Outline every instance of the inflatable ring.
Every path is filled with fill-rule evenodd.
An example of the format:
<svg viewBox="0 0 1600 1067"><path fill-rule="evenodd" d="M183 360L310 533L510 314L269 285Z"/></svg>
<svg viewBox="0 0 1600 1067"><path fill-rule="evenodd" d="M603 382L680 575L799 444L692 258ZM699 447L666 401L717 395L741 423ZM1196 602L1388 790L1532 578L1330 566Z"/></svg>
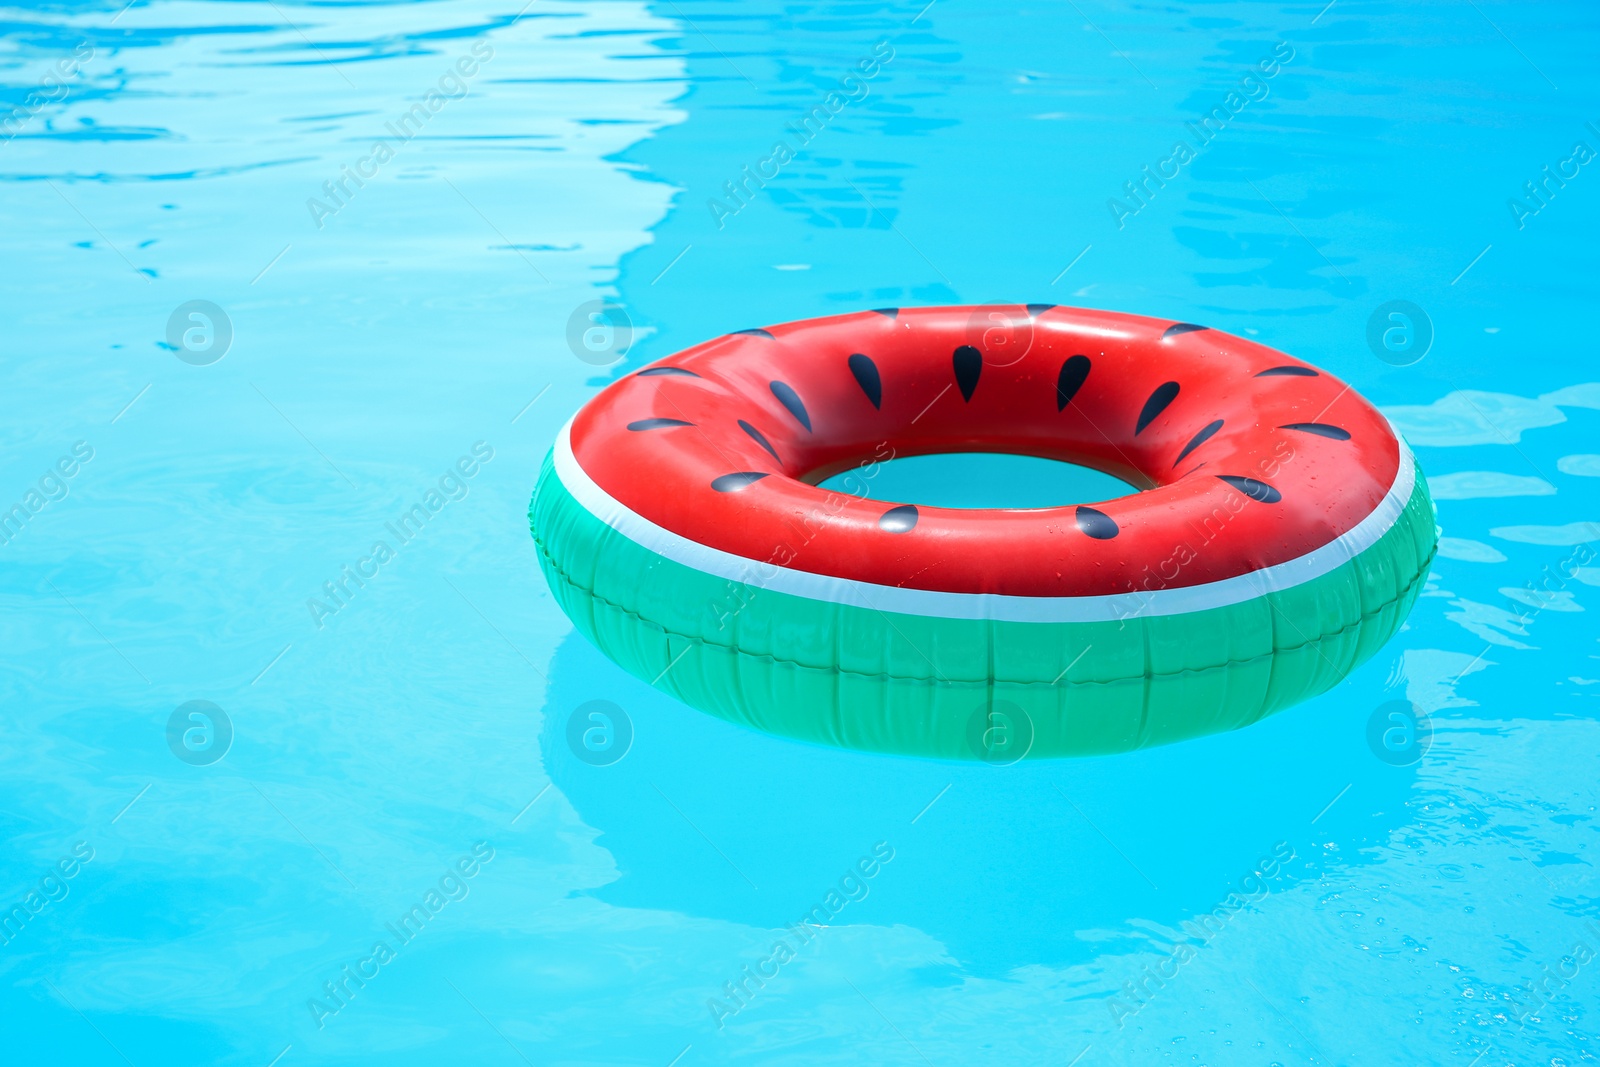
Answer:
<svg viewBox="0 0 1600 1067"><path fill-rule="evenodd" d="M1338 379L1260 344L1191 324L1049 305L879 310L740 331L691 348L613 382L565 425L544 464L529 513L542 567L557 600L582 633L625 669L696 708L770 732L868 750L991 760L1122 751L1240 727L1332 687L1399 629L1428 571L1437 544L1433 507L1414 458L1380 413ZM1106 502L1036 509L948 509L867 498L876 465L892 457L964 451L1006 452L1067 460L1113 474L1144 490ZM823 479L850 470L851 493L818 488Z"/></svg>

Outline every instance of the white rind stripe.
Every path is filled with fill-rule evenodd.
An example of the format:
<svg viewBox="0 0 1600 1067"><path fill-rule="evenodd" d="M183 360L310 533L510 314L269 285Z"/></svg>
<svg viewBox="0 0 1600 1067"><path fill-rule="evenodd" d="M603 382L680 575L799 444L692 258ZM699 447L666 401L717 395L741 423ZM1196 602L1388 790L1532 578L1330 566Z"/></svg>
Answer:
<svg viewBox="0 0 1600 1067"><path fill-rule="evenodd" d="M553 449L554 471L573 498L600 521L651 552L701 572L764 589L821 601L895 613L952 619L1049 623L1113 621L1135 617L1176 615L1234 605L1308 582L1327 574L1371 547L1396 523L1410 499L1415 483L1415 462L1405 442L1399 438L1400 458L1395 482L1370 515L1343 536L1299 558L1243 575L1205 584L1120 594L1068 597L1043 597L958 593L897 587L808 572L735 555L694 541L649 521L609 495L580 467L570 446L571 421L560 430Z"/></svg>

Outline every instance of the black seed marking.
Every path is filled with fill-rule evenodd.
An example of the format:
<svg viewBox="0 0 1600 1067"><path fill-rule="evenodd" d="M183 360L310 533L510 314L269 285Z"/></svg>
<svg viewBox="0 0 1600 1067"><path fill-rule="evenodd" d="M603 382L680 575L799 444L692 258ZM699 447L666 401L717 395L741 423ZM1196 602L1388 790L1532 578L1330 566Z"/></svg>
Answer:
<svg viewBox="0 0 1600 1067"><path fill-rule="evenodd" d="M1091 361L1087 356L1079 354L1069 357L1063 364L1058 376L1056 387L1056 395L1058 412L1062 410L1070 403L1085 381L1091 369Z"/></svg>
<svg viewBox="0 0 1600 1067"><path fill-rule="evenodd" d="M775 380L769 383L769 387L774 395L784 406L803 426L809 432L812 428L809 415L801 399L792 387L783 382Z"/></svg>
<svg viewBox="0 0 1600 1067"><path fill-rule="evenodd" d="M1219 419L1209 424L1197 433L1183 449L1173 463L1174 468L1181 462L1193 451L1212 437L1224 425L1223 420Z"/></svg>
<svg viewBox="0 0 1600 1067"><path fill-rule="evenodd" d="M955 349L953 356L953 366L956 379L965 401L969 402L976 388L983 364L982 356L978 349L969 345L963 345Z"/></svg>
<svg viewBox="0 0 1600 1067"><path fill-rule="evenodd" d="M629 431L647 431L675 427L692 426L692 422L670 418L648 418L631 422L626 426Z"/></svg>
<svg viewBox="0 0 1600 1067"><path fill-rule="evenodd" d="M1117 524L1108 516L1094 508L1081 505L1076 508L1075 521L1080 531L1092 538L1099 540L1106 540L1116 537L1119 532Z"/></svg>
<svg viewBox="0 0 1600 1067"><path fill-rule="evenodd" d="M1351 438L1350 432L1340 427L1316 422L1285 424L1278 428L1304 432L1340 441L1345 441Z"/></svg>
<svg viewBox="0 0 1600 1067"><path fill-rule="evenodd" d="M1248 477L1240 476L1218 475L1217 477L1255 501L1263 503L1276 503L1282 500L1282 494L1275 488L1263 482Z"/></svg>
<svg viewBox="0 0 1600 1067"><path fill-rule="evenodd" d="M761 328L752 328L733 331L729 336L747 335L764 337L769 339L773 339L774 335L768 330Z"/></svg>
<svg viewBox="0 0 1600 1067"><path fill-rule="evenodd" d="M1257 373L1254 377L1285 376L1312 377L1319 376L1317 371L1308 367L1296 366L1281 366L1267 369Z"/></svg>
<svg viewBox="0 0 1600 1067"><path fill-rule="evenodd" d="M1176 336L1192 332L1205 331L1211 329L1206 326L1188 323L1176 323L1165 330L1162 336L1163 341Z"/></svg>
<svg viewBox="0 0 1600 1067"><path fill-rule="evenodd" d="M902 533L910 531L916 525L919 516L917 507L913 505L902 505L890 509L880 516L878 523L881 529L893 533Z"/></svg>
<svg viewBox="0 0 1600 1067"><path fill-rule="evenodd" d="M781 458L765 436L761 432L748 422L741 419L738 424L755 442L772 455L773 459L781 464Z"/></svg>
<svg viewBox="0 0 1600 1067"><path fill-rule="evenodd" d="M856 353L848 357L849 368L856 381L875 408L881 408L882 386L880 374L874 362L864 354Z"/></svg>
<svg viewBox="0 0 1600 1067"><path fill-rule="evenodd" d="M1050 304L1027 304L1026 309L1030 317L1037 317L1047 311L1056 307L1058 305Z"/></svg>
<svg viewBox="0 0 1600 1067"><path fill-rule="evenodd" d="M1174 381L1168 381L1157 388L1146 401L1137 421L1135 435L1140 433L1158 416L1167 408L1180 391L1180 385Z"/></svg>
<svg viewBox="0 0 1600 1067"><path fill-rule="evenodd" d="M900 309L896 308L877 308L871 310L876 313L886 316L892 320L897 318Z"/></svg>
<svg viewBox="0 0 1600 1067"><path fill-rule="evenodd" d="M763 472L734 472L717 477L711 483L712 488L718 492L726 493L740 491L769 475Z"/></svg>
<svg viewBox="0 0 1600 1067"><path fill-rule="evenodd" d="M658 376L677 375L700 378L700 376L694 372L682 368L669 366L647 368L638 372L638 376Z"/></svg>

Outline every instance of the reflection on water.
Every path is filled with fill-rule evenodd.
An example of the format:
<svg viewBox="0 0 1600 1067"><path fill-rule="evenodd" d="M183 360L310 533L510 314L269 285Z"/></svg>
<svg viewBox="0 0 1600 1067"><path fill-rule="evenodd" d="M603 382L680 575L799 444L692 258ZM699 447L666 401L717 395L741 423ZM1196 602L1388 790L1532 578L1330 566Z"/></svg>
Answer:
<svg viewBox="0 0 1600 1067"><path fill-rule="evenodd" d="M564 640L552 665L549 710L577 709L590 699L608 699L628 714L637 738L628 757L611 767L589 767L565 740L565 716L548 715L542 736L549 774L618 863L619 878L597 895L621 907L655 907L777 930L803 909L808 883L856 845L887 838L898 848L896 868L852 921L907 924L936 939L967 974L998 978L1029 964L1085 964L1106 950L1082 939L1083 930L1112 931L1127 915L1130 893L1142 901L1140 913L1169 927L1208 903L1258 844L1290 839L1306 853L1305 822L1347 784L1359 787L1372 810L1349 808L1318 822L1351 848L1382 840L1393 830L1414 774L1397 774L1372 758L1363 738L1329 716L1303 738L1271 720L1236 737L1205 739L1138 755L1132 766L1111 759L994 767L848 753L812 745L774 744L762 735L687 709L613 667L580 636ZM1289 746L1324 752L1315 768L1282 756ZM1140 845L1139 860L1119 858L1096 827L1124 846ZM948 785L950 790L914 825L911 820ZM771 812L804 813L783 819L777 836ZM1276 798L1272 806L1254 803L1263 792Z"/></svg>
<svg viewBox="0 0 1600 1067"><path fill-rule="evenodd" d="M68 1063L673 1062L1069 1063L1383 1061L1458 1062L1576 1062L1593 1030L1585 970L1539 1015L1530 986L1592 934L1596 663L1593 442L1600 410L1585 352L1595 203L1581 173L1519 228L1505 201L1583 138L1593 32L1580 8L1416 8L1015 9L548 2L325 4L159 2L13 5L0 15L0 208L7 262L0 599L5 938L0 938L0 1039L20 1057ZM726 330L874 306L997 300L1081 303L1210 324L1322 364L1386 408L1440 482L1441 558L1405 632L1335 691L1245 731L1071 764L962 767L844 752L767 737L694 712L622 673L571 632L538 576L524 517L537 466L561 422L612 376ZM1107 208L1281 41L1296 53L1176 176L1150 182L1129 218ZM1423 308L1434 337L1424 360L1396 367L1367 348L1368 317L1392 299ZM632 745L613 763L582 760L566 733L573 711L601 699L627 715ZM597 299L625 308L632 344L614 367L567 343L573 314ZM220 708L234 737L211 764L175 757L167 724L191 700ZM1409 700L1432 743L1414 762L1368 745L1374 713ZM233 336L219 360L197 339L167 324L193 300L216 306ZM441 476L481 443L494 458L441 492ZM894 855L857 885L843 876L882 842Z"/></svg>

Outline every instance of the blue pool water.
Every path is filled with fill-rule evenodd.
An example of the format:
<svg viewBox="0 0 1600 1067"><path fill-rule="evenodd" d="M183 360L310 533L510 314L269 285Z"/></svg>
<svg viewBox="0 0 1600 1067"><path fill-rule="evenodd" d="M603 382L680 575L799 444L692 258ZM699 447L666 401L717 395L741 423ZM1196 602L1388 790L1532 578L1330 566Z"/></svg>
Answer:
<svg viewBox="0 0 1600 1067"><path fill-rule="evenodd" d="M499 1064L1577 1064L1594 1060L1600 996L1599 786L1600 372L1593 362L1600 135L1594 10L1580 3L1039 4L509 1L29 3L0 11L0 224L4 243L1 509L25 508L0 545L0 907L0 1062L98 1065ZM538 575L525 512L539 463L564 419L615 375L727 330L873 306L996 301L1080 304L1204 323L1276 346L1339 374L1390 414L1432 478L1445 543L1428 588L1397 639L1332 692L1244 731L1117 757L987 767L870 756L765 737L694 712L621 672L572 631ZM863 61L874 73L764 188L727 192ZM599 710L632 736L614 763L568 741L571 717ZM1032 492L1026 465L1000 468L984 492ZM432 492L439 508L403 539L389 525ZM790 928L833 894L843 902L824 929Z"/></svg>
<svg viewBox="0 0 1600 1067"><path fill-rule="evenodd" d="M938 507L971 508L1041 508L1108 500L1136 491L1135 487L1112 475L1083 466L1039 457L989 453L953 453L892 459L863 468L852 469L817 483L825 488L883 501L911 501Z"/></svg>

